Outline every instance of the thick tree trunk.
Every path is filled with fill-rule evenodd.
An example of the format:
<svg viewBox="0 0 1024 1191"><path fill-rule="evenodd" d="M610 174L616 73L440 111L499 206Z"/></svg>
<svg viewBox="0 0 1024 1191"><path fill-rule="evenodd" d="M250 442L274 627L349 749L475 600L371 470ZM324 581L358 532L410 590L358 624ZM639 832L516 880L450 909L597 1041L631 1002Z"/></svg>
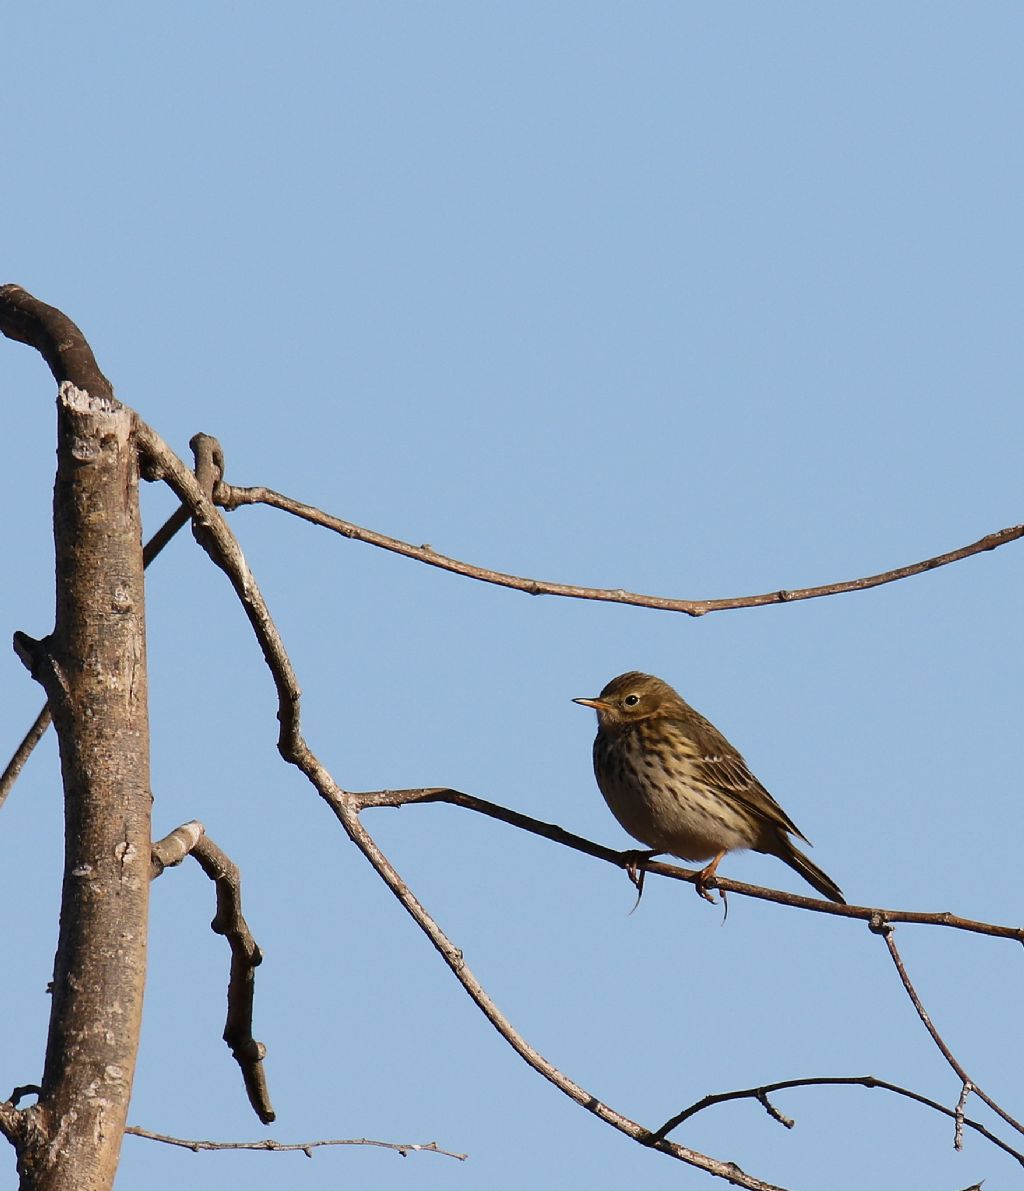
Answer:
<svg viewBox="0 0 1024 1191"><path fill-rule="evenodd" d="M59 741L66 810L65 871L51 1016L42 1088L37 1104L26 1110L19 1156L22 1189L35 1191L101 1191L113 1185L132 1085L140 1029L145 975L150 854L149 744L143 574L134 414L104 393L87 393L68 382L61 384L58 415L58 467L54 498L57 589L55 629L51 637L37 643L19 633L17 647L45 688Z"/></svg>

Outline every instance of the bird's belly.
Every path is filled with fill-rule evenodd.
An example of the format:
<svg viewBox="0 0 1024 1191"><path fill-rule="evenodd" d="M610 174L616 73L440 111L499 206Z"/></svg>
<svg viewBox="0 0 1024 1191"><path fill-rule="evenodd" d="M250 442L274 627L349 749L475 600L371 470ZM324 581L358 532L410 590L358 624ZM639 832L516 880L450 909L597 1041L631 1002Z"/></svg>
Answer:
<svg viewBox="0 0 1024 1191"><path fill-rule="evenodd" d="M670 787L664 785L641 787L635 782L606 781L600 786L607 805L623 828L633 837L651 849L670 853L689 862L709 860L721 852L749 848L753 844L752 824L743 817L733 814L707 791L677 783Z"/></svg>

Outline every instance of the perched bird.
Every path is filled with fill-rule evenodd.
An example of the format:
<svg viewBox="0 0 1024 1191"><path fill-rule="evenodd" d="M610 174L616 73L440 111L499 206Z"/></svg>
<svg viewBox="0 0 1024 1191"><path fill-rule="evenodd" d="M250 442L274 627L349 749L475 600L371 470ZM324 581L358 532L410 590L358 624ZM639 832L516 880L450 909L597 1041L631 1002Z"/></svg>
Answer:
<svg viewBox="0 0 1024 1191"><path fill-rule="evenodd" d="M578 698L573 701L596 710L599 724L593 752L596 781L611 811L624 829L656 854L666 852L688 861L711 860L698 876L697 893L713 901L707 889L723 856L734 850L749 849L781 858L829 901L846 902L838 886L793 844L791 837L806 838L749 769L742 756L709 721L687 704L670 685L655 676L630 671L611 680L596 698Z"/></svg>

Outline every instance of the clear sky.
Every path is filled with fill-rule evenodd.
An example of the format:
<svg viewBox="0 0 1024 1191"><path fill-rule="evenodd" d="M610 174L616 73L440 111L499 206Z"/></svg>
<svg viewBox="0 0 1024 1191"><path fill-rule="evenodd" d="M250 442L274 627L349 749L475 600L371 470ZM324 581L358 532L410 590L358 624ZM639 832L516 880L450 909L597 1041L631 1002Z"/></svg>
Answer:
<svg viewBox="0 0 1024 1191"><path fill-rule="evenodd" d="M488 566L542 578L700 598L847 579L936 554L1021 520L1024 8L1012 3L588 3L9 5L2 41L2 271L79 322L120 395L182 453L197 430L220 436L232 482L269 485L356 522ZM589 765L594 715L570 703L627 668L661 674L724 730L815 846L813 857L856 902L1021 922L1021 548L1018 544L876 592L699 619L513 593L464 580L316 530L265 508L230 516L299 671L308 741L343 785L357 789L448 783L620 848L629 843L598 795ZM469 1162L356 1148L301 1155L198 1155L126 1138L120 1185L442 1191L560 1186L697 1188L714 1182L611 1132L526 1069L480 1015L305 782L277 758L273 686L227 583L184 533L151 568L148 592L156 833L197 817L244 871L247 915L267 959L258 974L256 1016L278 1122L259 1126L222 1041L227 949L209 930L213 891L191 863L155 883L146 1017L131 1122L159 1131L207 1139L370 1137L466 1150ZM918 1022L880 941L863 926L733 897L727 924L684 885L651 879L639 911L621 871L451 807L368 812L365 822L516 1026L552 1061L610 1105L652 1127L704 1094L805 1075L878 1075L954 1106L961 1088ZM715 1108L680 1128L676 1139L792 1189L1016 1186L1019 1166L974 1135L954 1154L950 1122L879 1091L831 1088L778 1095L797 1128L786 1132L751 1101ZM31 1082L41 1074L61 861L60 791L52 738L38 750L0 816L4 890L0 1088ZM1024 1110L1018 945L905 925L896 935L927 1008L972 1077L1020 1118ZM44 635L52 625L53 381L34 351L0 341L5 449L2 630ZM0 653L4 761L39 708L40 694L12 653ZM734 855L722 874L805 892L799 877L770 857ZM144 492L147 531L173 507L166 491ZM0 1190L16 1186L12 1156L0 1162Z"/></svg>

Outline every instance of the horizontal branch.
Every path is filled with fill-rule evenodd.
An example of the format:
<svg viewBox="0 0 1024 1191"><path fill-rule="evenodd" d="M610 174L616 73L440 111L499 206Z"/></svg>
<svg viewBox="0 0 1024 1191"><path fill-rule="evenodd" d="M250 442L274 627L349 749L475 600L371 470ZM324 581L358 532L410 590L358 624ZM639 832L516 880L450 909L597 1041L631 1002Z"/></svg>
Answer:
<svg viewBox="0 0 1024 1191"><path fill-rule="evenodd" d="M603 846L559 827L472 795L448 788L431 787L401 790L386 790L349 794L359 809L438 803L459 806L529 832L626 870L636 864L636 850L619 851ZM874 923L907 923L945 927L1024 943L1024 927L1000 925L960 917L948 912L924 912L841 904L820 899L740 882L716 875L714 885L723 891L818 913ZM695 885L700 873L671 864L649 860L638 865L641 870Z"/></svg>
<svg viewBox="0 0 1024 1191"><path fill-rule="evenodd" d="M272 1152L286 1152L301 1151L311 1158L313 1149L327 1147L350 1146L366 1146L393 1150L403 1157L411 1153L434 1153L461 1161L468 1159L468 1154L449 1151L441 1148L436 1142L424 1143L397 1143L365 1138L341 1139L326 1139L297 1143L284 1143L266 1139L250 1142L220 1142L192 1139L184 1139L157 1133L134 1126L127 1126L124 1133L143 1138L195 1151L256 1150Z"/></svg>
<svg viewBox="0 0 1024 1191"><path fill-rule="evenodd" d="M355 525L265 487L238 487L221 482L215 491L216 503L229 510L245 505L263 504L289 513L344 536L465 577L534 595L548 595L621 604L682 613L695 617L718 611L774 605L864 590L918 575L993 549L1024 537L1024 525L1017 525L989 534L973 543L921 561L869 576L811 587L779 590L747 596L701 600L670 598L616 589L596 588L528 578L486 568L438 553L429 545L416 545Z"/></svg>

